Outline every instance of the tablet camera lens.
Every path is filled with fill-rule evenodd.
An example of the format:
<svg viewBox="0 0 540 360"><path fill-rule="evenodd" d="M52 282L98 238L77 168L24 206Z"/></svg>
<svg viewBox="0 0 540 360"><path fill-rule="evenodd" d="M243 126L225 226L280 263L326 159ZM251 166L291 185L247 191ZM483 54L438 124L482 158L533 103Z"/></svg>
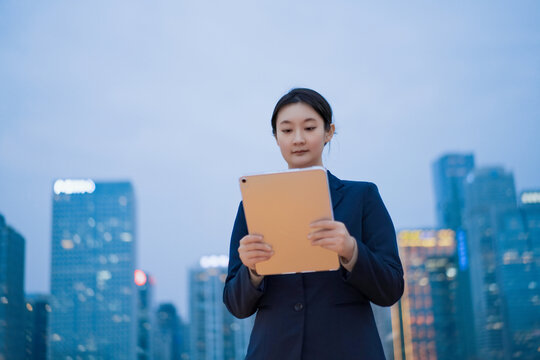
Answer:
<svg viewBox="0 0 540 360"><path fill-rule="evenodd" d="M246 183L247 181L247 179L245 178L243 178L241 179L242 183Z"/></svg>

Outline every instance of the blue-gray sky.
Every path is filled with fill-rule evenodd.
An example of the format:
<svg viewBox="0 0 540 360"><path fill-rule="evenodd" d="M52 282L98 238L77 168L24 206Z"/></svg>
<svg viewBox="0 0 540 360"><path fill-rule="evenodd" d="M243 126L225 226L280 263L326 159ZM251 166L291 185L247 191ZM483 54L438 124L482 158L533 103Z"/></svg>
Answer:
<svg viewBox="0 0 540 360"><path fill-rule="evenodd" d="M138 265L156 276L156 301L174 301L185 316L187 311L187 270L202 254L227 253L231 229L240 196L236 179L242 174L286 168L271 134L269 120L274 104L283 93L296 86L314 87L332 103L338 133L324 157L325 165L340 178L376 182L397 227L435 226L431 162L445 152L474 152L478 166L501 165L514 172L517 189L540 188L540 3L536 1L416 2L379 4L353 1L86 1L0 1L0 212L26 239L26 290L32 292L49 292L52 182L67 177L133 181L138 201Z"/></svg>

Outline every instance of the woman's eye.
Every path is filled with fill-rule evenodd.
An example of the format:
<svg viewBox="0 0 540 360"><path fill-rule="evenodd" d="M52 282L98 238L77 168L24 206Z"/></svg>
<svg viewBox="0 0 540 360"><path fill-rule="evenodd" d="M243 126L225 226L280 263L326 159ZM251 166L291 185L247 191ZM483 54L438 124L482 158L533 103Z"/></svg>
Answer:
<svg viewBox="0 0 540 360"><path fill-rule="evenodd" d="M304 129L307 131L311 131L315 129L317 127L308 127Z"/></svg>
<svg viewBox="0 0 540 360"><path fill-rule="evenodd" d="M291 129L282 129L281 131L284 133L290 133L291 131Z"/></svg>

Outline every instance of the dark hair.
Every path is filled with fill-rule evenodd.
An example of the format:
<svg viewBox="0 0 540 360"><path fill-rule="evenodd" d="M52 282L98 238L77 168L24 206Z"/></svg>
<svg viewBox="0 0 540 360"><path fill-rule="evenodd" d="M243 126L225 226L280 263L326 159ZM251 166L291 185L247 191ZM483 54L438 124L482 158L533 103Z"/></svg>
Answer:
<svg viewBox="0 0 540 360"><path fill-rule="evenodd" d="M294 88L282 97L276 104L272 115L271 122L273 134L275 137L277 132L276 127L277 117L280 110L287 105L297 103L303 103L313 108L322 118L324 122L324 126L326 131L330 130L330 126L332 123L332 110L330 105L324 97L314 90L306 88Z"/></svg>

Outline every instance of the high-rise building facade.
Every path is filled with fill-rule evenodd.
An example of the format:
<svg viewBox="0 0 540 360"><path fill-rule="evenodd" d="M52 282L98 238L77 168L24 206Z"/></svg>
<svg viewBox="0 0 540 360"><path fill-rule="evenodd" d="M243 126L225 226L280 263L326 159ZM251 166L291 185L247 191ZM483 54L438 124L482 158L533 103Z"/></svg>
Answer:
<svg viewBox="0 0 540 360"><path fill-rule="evenodd" d="M462 214L464 203L464 192L463 187L464 181L468 173L474 169L474 158L473 154L446 154L437 159L432 166L436 205L437 225L440 228L448 228L456 230L461 229Z"/></svg>
<svg viewBox="0 0 540 360"><path fill-rule="evenodd" d="M505 281L507 270L500 258L505 256L503 248L508 246L512 241L503 244L498 240L502 230L503 219L516 211L517 207L513 175L499 167L476 169L468 175L465 185L465 205L463 215L463 226L467 230L473 314L472 320L475 333L476 349L478 357L482 359L505 359L504 349L509 347L505 335L507 322L504 310L501 281Z"/></svg>
<svg viewBox="0 0 540 360"><path fill-rule="evenodd" d="M435 206L438 228L455 230L456 236L456 243L459 269L456 281L456 297L455 301L457 320L457 325L461 338L461 344L463 352L463 359L476 359L475 340L475 332L469 321L473 316L469 265L468 260L467 234L463 227L463 213L465 205L465 181L468 174L474 170L475 162L473 154L466 154L450 153L439 157L432 166L435 200Z"/></svg>
<svg viewBox="0 0 540 360"><path fill-rule="evenodd" d="M25 341L25 360L47 360L48 330L48 321L51 310L49 303L49 296L42 294L28 294L26 297Z"/></svg>
<svg viewBox="0 0 540 360"><path fill-rule="evenodd" d="M504 358L509 359L535 359L540 357L540 285L540 259L537 254L539 240L538 233L540 226L540 200L535 199L535 193L540 196L540 192L524 192L521 196L522 202L519 208L511 209L504 211L497 215L494 231L496 235L495 241L497 288L502 302Z"/></svg>
<svg viewBox="0 0 540 360"><path fill-rule="evenodd" d="M152 310L153 308L153 285L154 281L152 277L144 271L137 269L135 272L135 283L137 287L137 360L148 360L152 359L152 343L151 338L153 322Z"/></svg>
<svg viewBox="0 0 540 360"><path fill-rule="evenodd" d="M224 283L227 275L228 257L221 254L221 256L206 256L201 258L199 266L190 269L189 281L191 348L191 360L239 360L245 358L250 335L253 324L253 317L241 320L232 316L223 303L223 295Z"/></svg>
<svg viewBox="0 0 540 360"><path fill-rule="evenodd" d="M392 307L392 321L394 332L394 360L400 360L421 359L425 360L464 359L464 351L458 325L458 317L456 305L457 276L459 269L455 234L453 230L418 229L398 231L398 244L403 265L406 282L403 296L396 306Z"/></svg>
<svg viewBox="0 0 540 360"><path fill-rule="evenodd" d="M18 232L6 224L4 217L0 214L0 360L15 360L24 359L25 350L24 337L24 320L25 313L24 286L25 240Z"/></svg>
<svg viewBox="0 0 540 360"><path fill-rule="evenodd" d="M173 304L169 303L164 303L159 305L156 314L155 326L153 332L153 360L186 360L190 359L189 354L189 329L182 321Z"/></svg>
<svg viewBox="0 0 540 360"><path fill-rule="evenodd" d="M59 180L54 183L52 228L51 307L49 342L49 359L100 359L135 360L137 319L136 314L136 286L134 282L136 239L135 198L132 186L129 182L94 182L90 180Z"/></svg>

